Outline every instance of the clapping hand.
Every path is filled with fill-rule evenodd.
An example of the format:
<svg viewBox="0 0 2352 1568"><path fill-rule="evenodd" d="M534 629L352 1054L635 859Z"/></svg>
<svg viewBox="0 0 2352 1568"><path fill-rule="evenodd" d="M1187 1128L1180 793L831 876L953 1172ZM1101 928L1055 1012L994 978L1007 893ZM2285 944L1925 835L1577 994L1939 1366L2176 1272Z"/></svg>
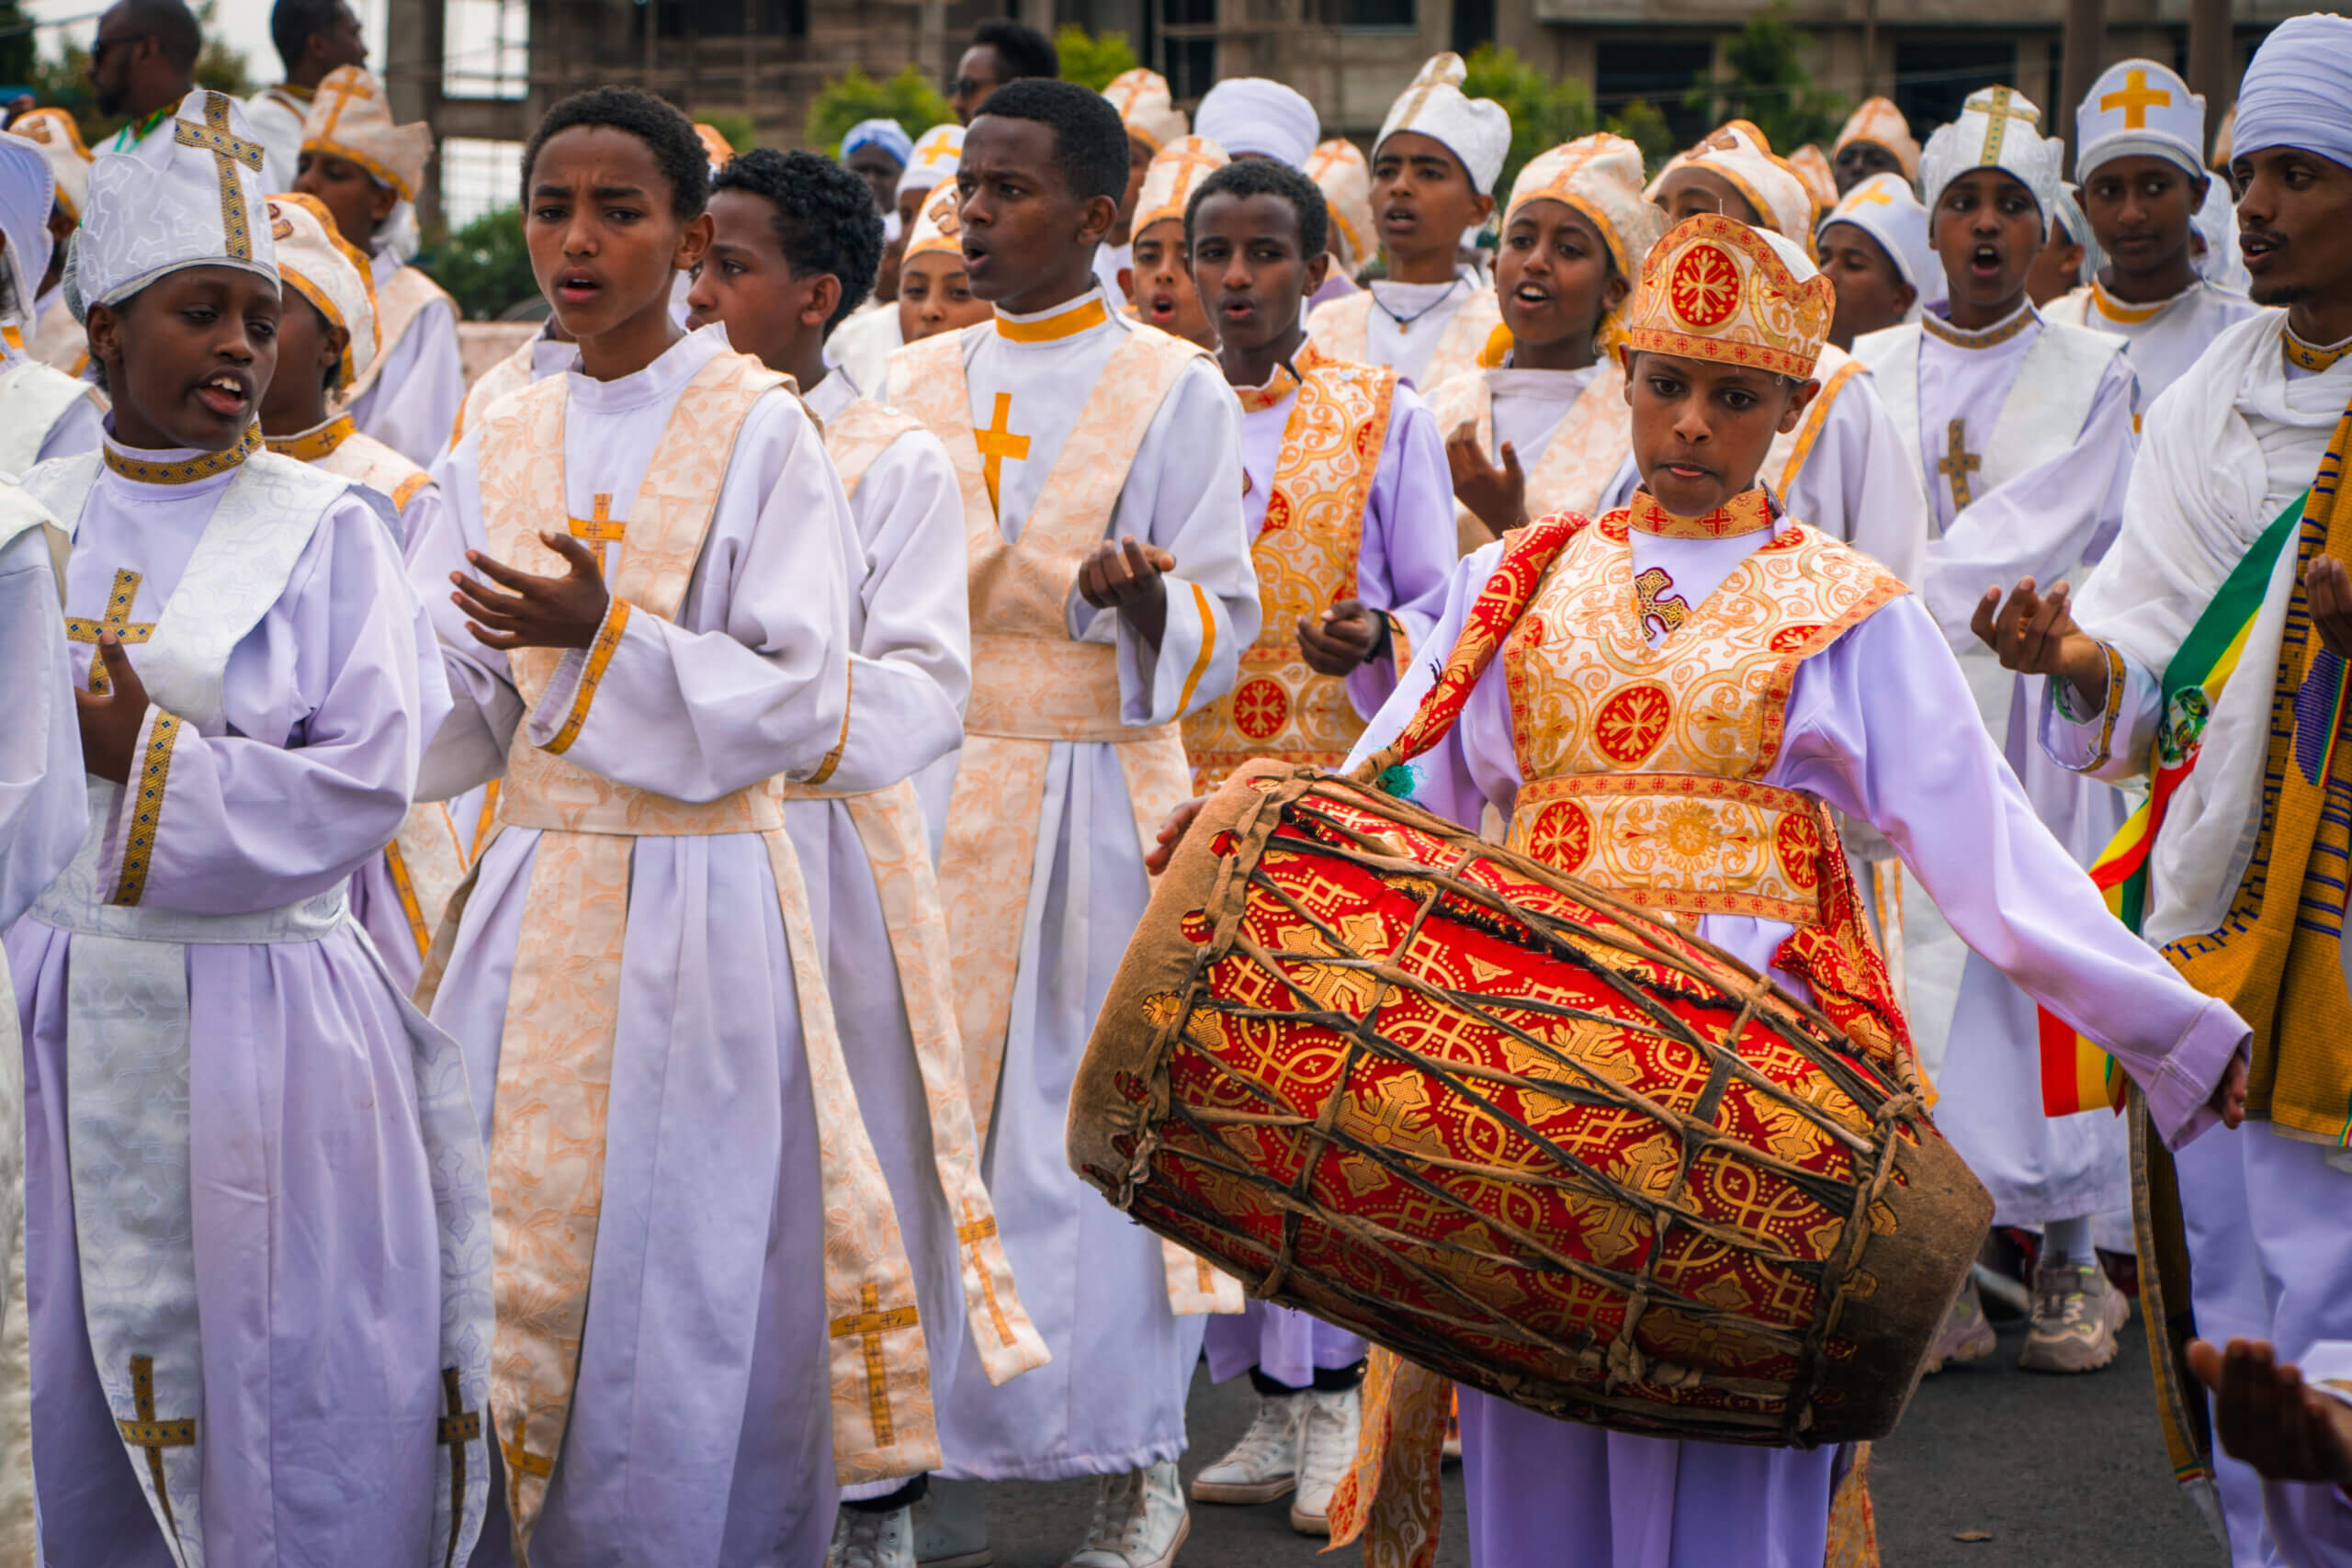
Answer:
<svg viewBox="0 0 2352 1568"><path fill-rule="evenodd" d="M538 576L521 571L480 551L468 550L468 561L491 581L511 592L503 592L462 573L451 572L452 601L468 617L467 629L481 644L503 650L535 647L585 649L591 647L610 606L598 556L567 533L546 532L539 536L548 547L566 559L570 570L561 577Z"/></svg>
<svg viewBox="0 0 2352 1568"><path fill-rule="evenodd" d="M1296 624L1303 660L1317 673L1343 678L1366 661L1379 644L1386 623L1352 597L1340 601L1325 611L1316 624L1302 618Z"/></svg>
<svg viewBox="0 0 2352 1568"><path fill-rule="evenodd" d="M1455 498L1498 536L1526 524L1526 481L1512 443L1506 441L1499 446L1500 466L1487 460L1478 440L1475 423L1465 421L1446 438L1446 452Z"/></svg>

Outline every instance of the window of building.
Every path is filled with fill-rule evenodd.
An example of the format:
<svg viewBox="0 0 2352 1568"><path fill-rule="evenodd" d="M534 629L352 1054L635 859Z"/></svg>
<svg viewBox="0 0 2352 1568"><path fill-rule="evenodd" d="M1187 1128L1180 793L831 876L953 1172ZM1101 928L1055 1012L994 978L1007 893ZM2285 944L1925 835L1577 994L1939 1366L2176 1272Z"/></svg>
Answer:
<svg viewBox="0 0 2352 1568"><path fill-rule="evenodd" d="M2040 100L2035 85L2016 83L2017 53L2014 40L2007 38L1903 38L1894 42L1895 84L1893 96L1913 127L1933 128L1957 118L1969 94L1992 85L2012 85Z"/></svg>
<svg viewBox="0 0 2352 1568"><path fill-rule="evenodd" d="M1180 101L1198 100L1217 80L1215 32L1217 21L1217 0L1154 0L1148 48L1155 57L1156 67L1170 84L1172 97Z"/></svg>
<svg viewBox="0 0 2352 1568"><path fill-rule="evenodd" d="M1685 107L1684 99L1696 81L1713 68L1713 40L1704 38L1653 38L1602 40L1596 45L1595 75L1598 107L1604 117L1621 111L1627 103L1640 98L1663 113L1679 145L1690 145L1712 129L1704 109Z"/></svg>
<svg viewBox="0 0 2352 1568"><path fill-rule="evenodd" d="M1452 46L1454 51L1466 58L1483 45L1494 44L1497 39L1497 14L1496 0L1453 0Z"/></svg>
<svg viewBox="0 0 2352 1568"><path fill-rule="evenodd" d="M1341 26L1353 28L1412 29L1418 26L1417 0L1342 0L1340 7Z"/></svg>

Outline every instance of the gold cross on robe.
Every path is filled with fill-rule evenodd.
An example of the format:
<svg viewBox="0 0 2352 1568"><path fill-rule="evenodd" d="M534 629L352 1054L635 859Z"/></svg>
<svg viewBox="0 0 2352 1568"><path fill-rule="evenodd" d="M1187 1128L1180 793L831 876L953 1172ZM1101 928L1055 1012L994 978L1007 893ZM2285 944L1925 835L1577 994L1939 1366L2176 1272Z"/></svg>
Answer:
<svg viewBox="0 0 2352 1568"><path fill-rule="evenodd" d="M1948 423L1948 454L1938 462L1938 470L1948 479L1956 513L1966 509L1972 502L1972 483L1968 476L1983 467L1981 457L1965 449L1965 420L1954 419Z"/></svg>
<svg viewBox="0 0 2352 1568"><path fill-rule="evenodd" d="M126 1445L144 1450L156 1500L166 1528L177 1542L178 1534L165 1479L163 1453L165 1449L196 1446L196 1422L192 1419L157 1420L152 1356L135 1355L129 1359L135 1419L117 1421L119 1431Z"/></svg>
<svg viewBox="0 0 2352 1568"><path fill-rule="evenodd" d="M863 1337L870 1416L876 1446L888 1448L895 1438L888 1405L883 1337L888 1331L916 1325L920 1318L914 1305L880 1311L878 1287L870 1281L862 1286L862 1312L832 1321L828 1337L836 1339L854 1337Z"/></svg>
<svg viewBox="0 0 2352 1568"><path fill-rule="evenodd" d="M220 186L222 223L227 254L232 259L251 261L254 256L249 216L236 168L240 163L259 175L264 165L264 149L260 143L236 136L229 125L229 97L214 91L206 96L205 120L201 126L185 119L175 119L175 141L209 152L215 160Z"/></svg>
<svg viewBox="0 0 2352 1568"><path fill-rule="evenodd" d="M964 1206L966 1222L957 1227L956 1236L959 1244L971 1250L974 1268L979 1279L986 1304L1001 1341L1009 1346L1013 1340L1012 1331L997 1296L992 1277L978 1251L978 1243L999 1235L997 1224L993 1215L974 1218L972 1202L967 1198Z"/></svg>
<svg viewBox="0 0 2352 1568"><path fill-rule="evenodd" d="M468 1471L468 1448L481 1438L481 1413L465 1409L458 1368L444 1368L442 1377L447 1414L437 1424L437 1441L450 1449L451 1485L450 1532L445 1554L445 1568L453 1568L460 1540Z"/></svg>
<svg viewBox="0 0 2352 1568"><path fill-rule="evenodd" d="M627 522L610 517L611 493L599 493L593 496L592 515L589 519L567 517L568 528L572 536L598 546L621 543Z"/></svg>
<svg viewBox="0 0 2352 1568"><path fill-rule="evenodd" d="M1011 392L995 393L993 414L989 427L975 431L976 445L984 460L984 478L991 505L1001 514L1000 496L1001 463L1004 459L1025 460L1030 448L1030 437L1010 432Z"/></svg>
<svg viewBox="0 0 2352 1568"><path fill-rule="evenodd" d="M2152 107L2169 107L2173 101L2167 90L2148 87L2144 70L2133 69L2126 71L2124 88L2104 95L2098 100L2098 108L2103 113L2120 107L2124 109L2125 129L2137 130L2145 129L2147 110Z"/></svg>
<svg viewBox="0 0 2352 1568"><path fill-rule="evenodd" d="M148 642L155 628L154 623L133 623L129 618L142 575L124 569L115 572L105 618L98 620L72 616L66 618L66 635L70 641L96 645L103 633L112 631L125 646ZM101 650L94 649L90 666L89 689L93 694L104 694L110 690Z"/></svg>

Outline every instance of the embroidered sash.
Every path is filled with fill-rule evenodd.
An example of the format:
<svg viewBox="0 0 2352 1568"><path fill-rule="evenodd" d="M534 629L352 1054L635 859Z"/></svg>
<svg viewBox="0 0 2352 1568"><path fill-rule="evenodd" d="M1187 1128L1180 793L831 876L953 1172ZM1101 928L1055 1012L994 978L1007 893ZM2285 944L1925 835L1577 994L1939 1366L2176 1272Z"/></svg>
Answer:
<svg viewBox="0 0 2352 1568"><path fill-rule="evenodd" d="M1052 743L1082 740L1113 744L1125 784L1139 847L1148 851L1166 815L1191 795L1191 782L1178 726L1130 727L1122 721L1115 648L1070 640L1064 610L1080 562L1103 536L1134 455L1180 373L1202 351L1164 333L1125 332L1073 425L1017 540L1007 542L989 495L974 430L961 333L920 340L892 356L897 402L941 438L956 468L965 502L971 581L973 691L966 714L966 737L944 829L939 882L949 933L967 1087L978 1145L985 1146L1001 1076L1033 875ZM1178 1314L1242 1310L1239 1283L1169 1242L1162 1252L1171 1305Z"/></svg>
<svg viewBox="0 0 2352 1568"><path fill-rule="evenodd" d="M1445 324L1421 378L1430 389L1478 368L1478 357L1501 319L1498 297L1491 287L1476 287ZM1368 328L1375 299L1368 288L1318 306L1308 317L1307 333L1317 350L1335 360L1352 363L1368 362Z"/></svg>
<svg viewBox="0 0 2352 1568"><path fill-rule="evenodd" d="M375 386L395 349L420 313L434 301L451 298L427 274L413 266L402 266L375 290L379 349L363 370L334 398L333 407L338 412L348 409Z"/></svg>
<svg viewBox="0 0 2352 1568"><path fill-rule="evenodd" d="M924 427L920 420L866 398L858 398L824 424L824 443L848 496L853 498L873 463L903 434Z"/></svg>
<svg viewBox="0 0 2352 1568"><path fill-rule="evenodd" d="M1285 423L1262 526L1251 550L1262 610L1255 644L1243 651L1235 689L1181 721L1195 793L1207 794L1245 761L1261 755L1328 769L1338 768L1364 728L1341 678L1319 674L1307 665L1298 647L1296 626L1355 593L1364 513L1388 424L1396 378L1393 370L1327 362L1309 344L1299 358L1305 377ZM1399 668L1410 655L1392 620Z"/></svg>
<svg viewBox="0 0 2352 1568"><path fill-rule="evenodd" d="M1526 467L1526 509L1531 519L1556 513L1591 514L1627 456L1629 443L1623 364L1614 355L1605 357L1567 410L1532 468ZM1492 389L1486 370L1479 369L1439 384L1429 398L1442 436L1448 436L1465 421L1474 424L1479 449L1492 461L1498 461L1492 411ZM1494 540L1495 535L1466 505L1456 504L1457 552L1464 557Z"/></svg>
<svg viewBox="0 0 2352 1568"><path fill-rule="evenodd" d="M493 364L468 388L453 423L447 445L454 448L468 430L477 426L499 399L531 384L537 339L526 341L517 350Z"/></svg>
<svg viewBox="0 0 2352 1568"><path fill-rule="evenodd" d="M1836 400L1854 377L1867 368L1835 344L1824 342L1813 376L1821 388L1802 419L1791 431L1776 435L1761 468L1774 492L1785 501L1826 423Z"/></svg>
<svg viewBox="0 0 2352 1568"><path fill-rule="evenodd" d="M132 1467L179 1568L200 1568L205 1560L200 1494L205 1401L198 1320L189 1128L191 1074L224 1070L209 1057L243 1043L191 1035L186 945L311 942L333 933L349 920L342 886L288 908L222 916L145 908L135 900L153 831L125 830L119 863L101 863L121 785L92 779L90 829L74 862L35 905L28 917L74 934L67 995L68 1138L85 1318L96 1370ZM143 736L141 813L167 818L169 751L181 726L218 729L228 657L282 595L303 550L348 486L300 463L262 452L249 458L225 488L136 662L155 709ZM488 1216L479 1137L458 1046L401 999L441 1236L442 1362L460 1412L479 1410L486 1390L490 1339ZM440 1442L428 1564L447 1568L470 1551L487 1496L487 1466L467 1438ZM98 470L96 453L38 467L27 486L59 515L78 520ZM363 942L388 994L399 990Z"/></svg>
<svg viewBox="0 0 2352 1568"><path fill-rule="evenodd" d="M538 829L505 1020L489 1154L495 1230L497 1325L490 1401L504 1458L517 1560L523 1564L563 1441L578 1367L598 1224L634 839L639 836L755 835L771 868L791 961L822 1151L820 1159L832 1437L836 1472L843 1484L911 1474L939 1463L924 1339L897 1219L843 1064L800 873L775 797L760 784L703 805L673 800L607 781L516 732L496 807L500 825ZM681 392L628 514L607 631L633 613L672 619L682 604L725 477L733 437L759 397L787 381L743 355L718 355ZM559 570L560 559L537 536L565 526L563 450L567 379L553 377L499 404L481 429L481 487L490 552L526 570ZM518 694L535 707L560 667L560 650L528 648L511 659ZM471 878L452 899L418 990L430 1003L471 890ZM584 715L595 677L582 673L574 715Z"/></svg>

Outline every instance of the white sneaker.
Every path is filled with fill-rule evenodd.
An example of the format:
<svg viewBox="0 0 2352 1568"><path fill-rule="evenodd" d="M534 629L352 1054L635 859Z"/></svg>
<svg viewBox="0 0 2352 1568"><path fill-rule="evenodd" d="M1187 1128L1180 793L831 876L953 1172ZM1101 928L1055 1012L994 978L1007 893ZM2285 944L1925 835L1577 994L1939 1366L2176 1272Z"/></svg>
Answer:
<svg viewBox="0 0 2352 1568"><path fill-rule="evenodd" d="M992 1568L994 1558L988 1542L982 1500L984 1482L944 1480L935 1475L931 1478L926 1495L911 1508L912 1555L920 1568Z"/></svg>
<svg viewBox="0 0 2352 1568"><path fill-rule="evenodd" d="M1142 1470L1102 1477L1091 1527L1085 1543L1066 1562L1065 1568L1172 1568L1178 1551L1189 1533L1189 1516L1174 1462L1161 1461Z"/></svg>
<svg viewBox="0 0 2352 1568"><path fill-rule="evenodd" d="M1192 1498L1209 1504L1259 1504L1280 1498L1294 1490L1299 1467L1299 1430L1312 1391L1308 1391L1278 1397L1261 1397L1258 1413L1241 1440L1225 1456L1198 1473L1191 1484Z"/></svg>
<svg viewBox="0 0 2352 1568"><path fill-rule="evenodd" d="M827 1558L827 1568L916 1568L910 1506L878 1512L842 1507L837 1514L836 1527Z"/></svg>
<svg viewBox="0 0 2352 1568"><path fill-rule="evenodd" d="M1361 1389L1310 1393L1302 1396L1306 1406L1299 1428L1296 1491L1289 1512L1292 1528L1302 1534L1326 1536L1329 1534L1329 1508L1337 1486L1349 1472L1356 1457L1361 1415Z"/></svg>

